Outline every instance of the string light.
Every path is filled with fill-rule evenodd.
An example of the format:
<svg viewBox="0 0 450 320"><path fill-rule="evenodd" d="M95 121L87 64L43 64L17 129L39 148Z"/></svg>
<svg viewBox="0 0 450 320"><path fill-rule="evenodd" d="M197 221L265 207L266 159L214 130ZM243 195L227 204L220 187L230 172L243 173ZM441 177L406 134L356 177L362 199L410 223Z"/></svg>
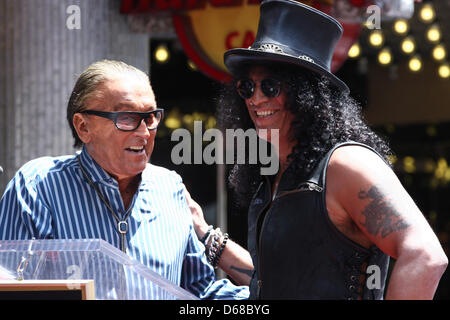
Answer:
<svg viewBox="0 0 450 320"><path fill-rule="evenodd" d="M164 45L160 45L155 49L154 56L157 62L162 63L164 63L168 61L170 57L170 54L168 48Z"/></svg>
<svg viewBox="0 0 450 320"><path fill-rule="evenodd" d="M434 174L437 179L441 179L444 180L448 174L449 171L448 164L445 158L439 158L437 162L437 165Z"/></svg>
<svg viewBox="0 0 450 320"><path fill-rule="evenodd" d="M406 156L403 160L403 165L405 172L409 173L413 173L416 171L415 160L414 158L410 156Z"/></svg>
<svg viewBox="0 0 450 320"><path fill-rule="evenodd" d="M446 79L450 77L450 67L448 63L443 63L445 64L440 65L438 69L438 73L441 78Z"/></svg>
<svg viewBox="0 0 450 320"><path fill-rule="evenodd" d="M428 23L433 21L435 17L435 12L433 7L431 4L427 3L428 4L424 4L421 9L419 14L420 18L423 22Z"/></svg>
<svg viewBox="0 0 450 320"><path fill-rule="evenodd" d="M374 47L380 47L383 45L384 41L384 37L381 31L377 30L373 30L375 31L372 31L369 37L369 40L370 44Z"/></svg>
<svg viewBox="0 0 450 320"><path fill-rule="evenodd" d="M421 6L418 15L419 20L427 24L425 33L424 35L429 43L435 44L431 51L432 58L440 64L436 71L438 76L444 79L450 78L450 69L449 64L446 60L447 56L446 46L441 42L445 36L437 21L437 14L435 9L431 3L427 2ZM404 55L409 55L408 64L410 71L415 72L419 72L425 67L421 57L417 54L425 48L421 48L421 43L417 42L417 38L410 35L412 28L410 19L398 18L391 26L394 33L404 37L401 40L399 48ZM374 30L368 30L368 39L367 43L372 47L378 49L377 60L382 65L391 65L395 60L394 52L388 47L391 43L386 40L383 30L376 29ZM348 51L348 57L352 59L359 58L364 54L363 49L359 43L355 43ZM415 34L413 35L419 37L419 35ZM392 49L397 52L396 48Z"/></svg>
<svg viewBox="0 0 450 320"><path fill-rule="evenodd" d="M170 129L176 129L181 127L181 121L178 119L174 117L168 117L167 119L166 117L165 123L166 127Z"/></svg>
<svg viewBox="0 0 450 320"><path fill-rule="evenodd" d="M404 19L398 19L394 24L394 31L398 34L402 35L407 33L409 29L409 25L407 21Z"/></svg>
<svg viewBox="0 0 450 320"><path fill-rule="evenodd" d="M422 63L421 59L417 54L410 59L408 64L409 68L412 72L417 72L421 70L422 68Z"/></svg>
<svg viewBox="0 0 450 320"><path fill-rule="evenodd" d="M379 52L378 57L378 59L379 63L383 65L387 65L391 63L392 61L392 56L391 52L389 48L384 48Z"/></svg>
<svg viewBox="0 0 450 320"><path fill-rule="evenodd" d="M181 127L182 125L181 120L181 116L179 111L178 108L174 108L168 113L166 118L165 119L164 123L167 128L172 129L176 129Z"/></svg>
<svg viewBox="0 0 450 320"><path fill-rule="evenodd" d="M446 55L446 51L445 47L441 44L435 46L432 52L432 55L435 60L440 61L444 59L445 59Z"/></svg>
<svg viewBox="0 0 450 320"><path fill-rule="evenodd" d="M190 70L195 71L197 71L197 67L196 66L192 60L188 60L187 63L188 66Z"/></svg>
<svg viewBox="0 0 450 320"><path fill-rule="evenodd" d="M413 53L415 51L415 47L416 47L414 39L411 37L407 37L402 41L401 46L401 48L404 53L409 54Z"/></svg>
<svg viewBox="0 0 450 320"><path fill-rule="evenodd" d="M348 56L353 59L359 57L361 53L361 49L359 44L357 43L356 43L352 45L348 52Z"/></svg>
<svg viewBox="0 0 450 320"><path fill-rule="evenodd" d="M439 42L441 38L441 33L440 29L438 25L435 24L431 26L430 27L427 31L427 38L430 42L435 43Z"/></svg>

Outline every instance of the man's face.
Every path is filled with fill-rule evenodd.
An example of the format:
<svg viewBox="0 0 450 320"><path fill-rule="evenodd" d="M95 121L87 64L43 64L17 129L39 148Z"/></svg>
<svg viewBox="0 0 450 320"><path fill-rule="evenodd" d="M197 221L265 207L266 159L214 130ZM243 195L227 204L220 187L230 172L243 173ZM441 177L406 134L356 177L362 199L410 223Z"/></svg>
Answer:
<svg viewBox="0 0 450 320"><path fill-rule="evenodd" d="M294 116L286 107L286 102L287 98L285 92L282 88L280 92L276 97L269 97L265 95L261 89L261 81L271 77L267 69L260 66L255 66L250 71L248 77L250 79L255 83L255 90L253 96L245 100L248 111L258 133L260 136L260 129L267 129L268 140L270 143L270 129L278 129L280 141L283 139L289 139L290 127Z"/></svg>
<svg viewBox="0 0 450 320"><path fill-rule="evenodd" d="M143 120L135 131L127 132L118 130L112 120L93 115L82 114L86 121L87 134L85 140L87 151L102 168L118 180L136 176L144 170L149 160L153 150L156 130L148 130ZM128 111L147 112L156 109L155 97L150 84L136 77L125 76L112 80L108 80L99 87L99 94L88 102L85 110L92 110L112 112L121 111Z"/></svg>

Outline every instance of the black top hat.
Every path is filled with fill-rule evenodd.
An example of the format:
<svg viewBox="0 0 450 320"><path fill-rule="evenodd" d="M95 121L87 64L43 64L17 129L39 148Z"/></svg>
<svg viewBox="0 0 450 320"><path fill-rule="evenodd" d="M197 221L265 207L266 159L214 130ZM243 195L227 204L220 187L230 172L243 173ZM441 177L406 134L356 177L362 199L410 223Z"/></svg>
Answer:
<svg viewBox="0 0 450 320"><path fill-rule="evenodd" d="M238 74L242 64L268 63L273 62L301 66L321 75L326 75L339 88L344 91L350 92L345 83L331 73L330 67L335 45L342 35L343 28L338 21L318 10L295 1L287 0L263 0L260 9L260 18L256 38L253 44L247 49L241 48L232 49L225 52L224 61L226 66L232 74Z"/></svg>

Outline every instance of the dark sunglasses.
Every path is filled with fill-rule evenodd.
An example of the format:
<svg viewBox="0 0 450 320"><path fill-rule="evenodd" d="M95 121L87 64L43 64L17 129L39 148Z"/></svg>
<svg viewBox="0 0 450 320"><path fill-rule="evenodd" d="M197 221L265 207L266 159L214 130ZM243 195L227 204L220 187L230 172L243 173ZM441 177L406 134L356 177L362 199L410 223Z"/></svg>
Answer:
<svg viewBox="0 0 450 320"><path fill-rule="evenodd" d="M116 128L122 131L133 131L137 129L140 125L144 118L148 130L153 130L157 128L163 116L164 109L156 109L148 112L120 111L122 112L106 112L102 111L90 110L81 111L80 113L94 115L112 120L115 124Z"/></svg>
<svg viewBox="0 0 450 320"><path fill-rule="evenodd" d="M277 97L280 93L281 89L281 81L271 78L267 78L260 81L261 90L265 96L269 98L273 98ZM256 85L254 81L250 79L239 79L236 84L236 88L238 93L243 99L247 99L251 98L254 94Z"/></svg>

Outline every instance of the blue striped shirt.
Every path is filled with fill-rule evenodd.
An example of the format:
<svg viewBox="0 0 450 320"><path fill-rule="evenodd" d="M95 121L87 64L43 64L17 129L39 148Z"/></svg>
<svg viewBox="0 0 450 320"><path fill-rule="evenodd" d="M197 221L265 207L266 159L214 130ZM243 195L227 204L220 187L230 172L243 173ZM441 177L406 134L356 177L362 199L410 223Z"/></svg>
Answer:
<svg viewBox="0 0 450 320"><path fill-rule="evenodd" d="M119 248L121 243L116 220L83 175L77 160L78 155L84 169L121 219L126 213L117 182L95 162L85 149L73 156L45 157L32 160L19 169L14 178L10 181L0 202L0 240L49 239L102 239ZM248 286L234 286L228 279L216 280L214 271L207 261L204 252L204 246L199 242L192 225L192 217L186 202L181 177L175 172L149 163L142 173L140 185L130 205L131 212L127 220L126 248L127 254L167 279L191 292L202 299L248 299Z"/></svg>

